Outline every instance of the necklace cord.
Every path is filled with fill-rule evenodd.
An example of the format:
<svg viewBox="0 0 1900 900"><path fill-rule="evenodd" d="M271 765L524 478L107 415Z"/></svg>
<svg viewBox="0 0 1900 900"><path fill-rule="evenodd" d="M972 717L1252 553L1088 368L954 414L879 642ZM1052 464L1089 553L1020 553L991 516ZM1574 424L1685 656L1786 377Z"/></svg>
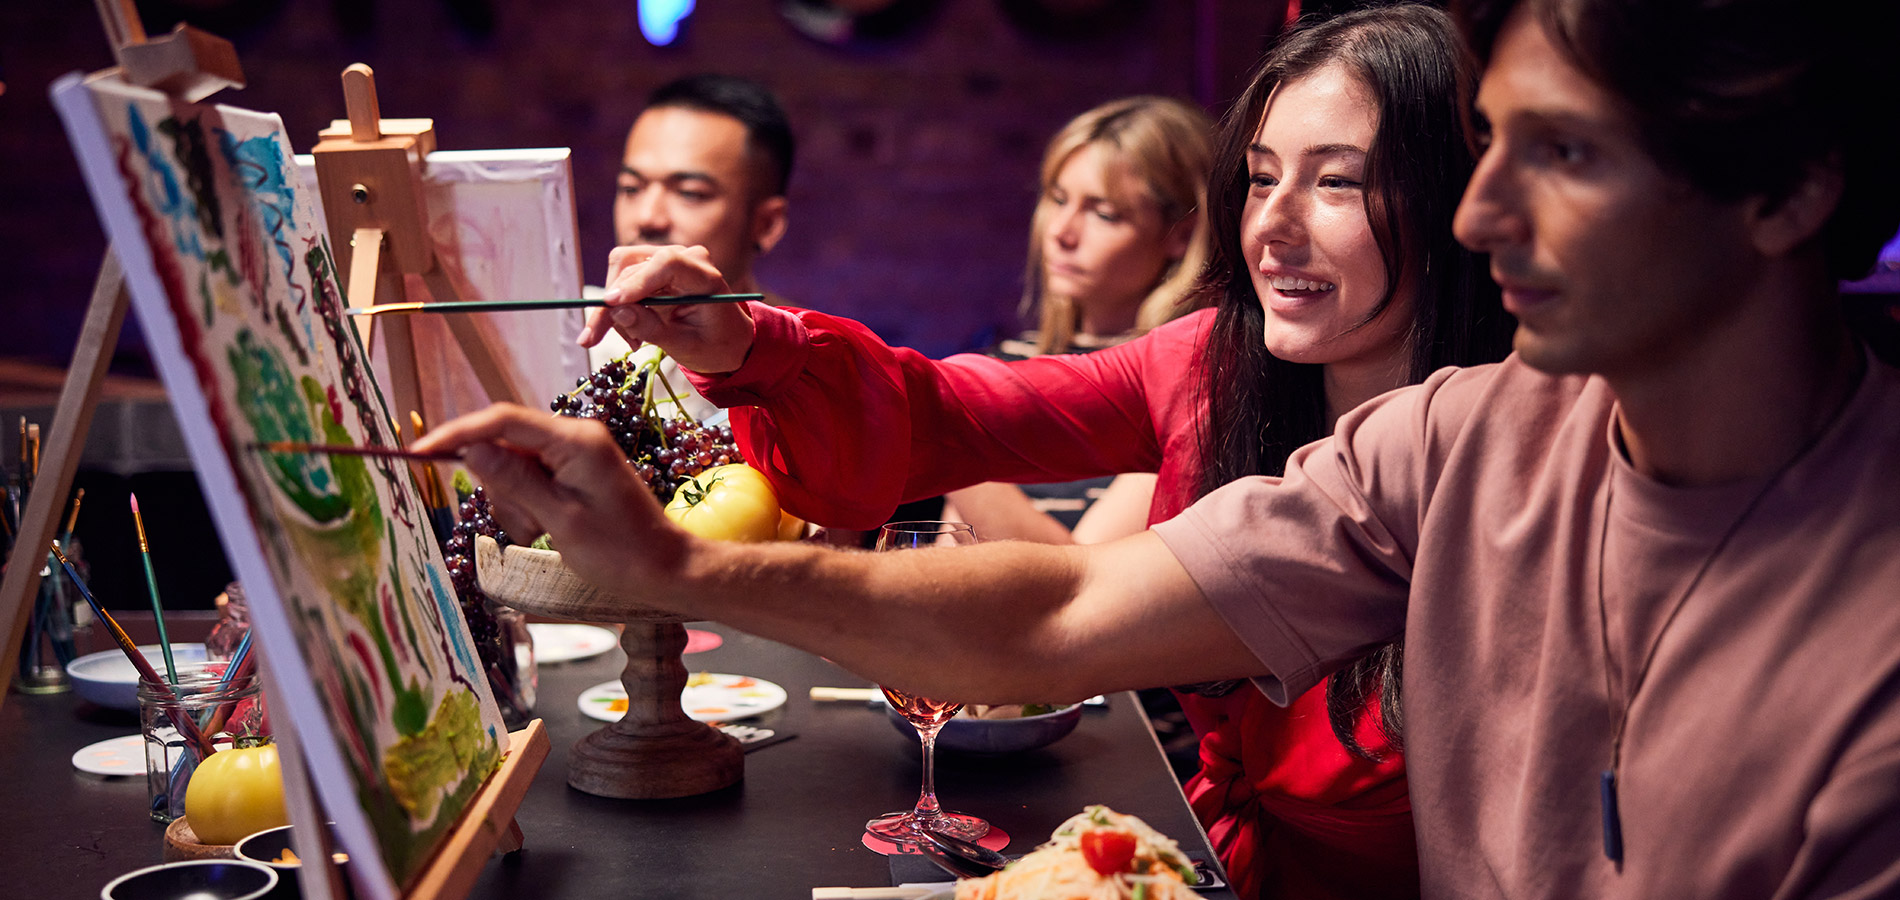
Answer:
<svg viewBox="0 0 1900 900"><path fill-rule="evenodd" d="M1814 450L1839 420L1858 393L1858 389L1850 389L1819 428L1809 435L1800 447L1770 475L1712 547L1668 612L1646 650L1623 699L1613 727L1610 771L1614 774L1620 770L1620 751L1631 708L1644 683L1664 637L1700 582L1736 534L1784 477ZM1613 465L1607 474L1596 578L1597 605L1604 662L1605 697L1614 707L1616 699L1611 677L1614 664L1607 624L1607 607L1604 584L1607 573L1607 547L1615 485L1615 469Z"/></svg>
<svg viewBox="0 0 1900 900"><path fill-rule="evenodd" d="M1621 748L1633 706L1668 630L1716 559L1783 478L1818 445L1844 413L1859 390L1850 390L1820 428L1764 482L1711 548L1665 616L1642 657L1619 704L1613 677L1615 662L1610 640L1604 582L1607 574L1607 543L1610 527L1617 471L1613 463L1606 474L1595 586L1604 671L1606 713L1613 717L1609 768L1600 774L1605 856L1621 869L1624 853L1617 786L1620 775Z"/></svg>

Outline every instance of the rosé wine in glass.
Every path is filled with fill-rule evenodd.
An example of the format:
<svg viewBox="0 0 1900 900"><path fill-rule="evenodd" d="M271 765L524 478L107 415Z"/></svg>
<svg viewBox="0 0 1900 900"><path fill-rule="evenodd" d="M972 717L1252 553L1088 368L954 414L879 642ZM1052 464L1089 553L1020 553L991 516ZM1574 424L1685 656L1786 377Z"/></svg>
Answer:
<svg viewBox="0 0 1900 900"><path fill-rule="evenodd" d="M879 686L890 704L917 729L922 746L922 783L919 797L912 810L888 813L868 821L867 832L900 845L915 843L923 830L974 841L988 833L991 826L982 818L943 810L938 803L934 786L934 748L938 731L963 707L963 702L935 700L887 686ZM889 551L938 546L970 545L978 542L973 528L966 523L921 521L888 523L880 529L876 550Z"/></svg>

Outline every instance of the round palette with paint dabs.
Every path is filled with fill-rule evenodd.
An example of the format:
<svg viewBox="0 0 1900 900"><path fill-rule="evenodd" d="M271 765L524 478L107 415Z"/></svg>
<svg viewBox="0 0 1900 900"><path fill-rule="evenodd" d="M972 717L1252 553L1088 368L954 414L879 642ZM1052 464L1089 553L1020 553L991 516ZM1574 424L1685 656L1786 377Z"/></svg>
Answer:
<svg viewBox="0 0 1900 900"><path fill-rule="evenodd" d="M690 675L681 696L682 708L689 717L703 722L726 722L758 715L778 708L786 702L787 694L782 687L772 682L748 676L701 672ZM581 712L589 717L604 721L619 721L627 710L626 689L616 680L596 685L582 692L577 702Z"/></svg>

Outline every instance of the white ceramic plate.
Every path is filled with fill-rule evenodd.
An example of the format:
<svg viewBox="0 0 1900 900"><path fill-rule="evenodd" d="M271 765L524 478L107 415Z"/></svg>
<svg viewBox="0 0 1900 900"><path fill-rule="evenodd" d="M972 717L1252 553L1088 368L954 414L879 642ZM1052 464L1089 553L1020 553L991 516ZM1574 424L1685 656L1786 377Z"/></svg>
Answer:
<svg viewBox="0 0 1900 900"><path fill-rule="evenodd" d="M103 776L119 776L142 775L146 773L145 745L142 735L134 734L91 744L74 753L71 759L73 766L80 771Z"/></svg>
<svg viewBox="0 0 1900 900"><path fill-rule="evenodd" d="M618 636L611 630L592 625L572 624L534 623L527 626L534 642L536 663L554 663L586 659L602 654L618 645Z"/></svg>
<svg viewBox="0 0 1900 900"><path fill-rule="evenodd" d="M693 673L680 699L685 713L694 720L727 722L761 714L778 708L786 702L787 694L781 686L771 682L746 676L712 673ZM619 721L626 711L626 693L618 680L597 685L582 692L577 705L584 715L604 721Z"/></svg>
<svg viewBox="0 0 1900 900"><path fill-rule="evenodd" d="M67 670L76 693L84 699L105 707L127 710L137 710L137 671L127 656L118 648L81 656L67 664ZM204 662L207 658L204 644L172 643L171 648L175 664L182 666ZM164 658L159 644L138 646L140 651L160 675L164 675Z"/></svg>

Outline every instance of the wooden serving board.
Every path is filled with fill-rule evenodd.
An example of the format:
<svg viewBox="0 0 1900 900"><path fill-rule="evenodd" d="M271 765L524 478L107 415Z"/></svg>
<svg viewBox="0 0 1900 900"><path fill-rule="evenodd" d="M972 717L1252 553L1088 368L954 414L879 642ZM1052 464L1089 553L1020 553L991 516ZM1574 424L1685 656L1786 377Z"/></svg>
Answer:
<svg viewBox="0 0 1900 900"><path fill-rule="evenodd" d="M163 860L167 862L190 860L215 859L235 859L235 845L202 843L190 827L188 816L183 816L171 822L166 829L164 836Z"/></svg>

